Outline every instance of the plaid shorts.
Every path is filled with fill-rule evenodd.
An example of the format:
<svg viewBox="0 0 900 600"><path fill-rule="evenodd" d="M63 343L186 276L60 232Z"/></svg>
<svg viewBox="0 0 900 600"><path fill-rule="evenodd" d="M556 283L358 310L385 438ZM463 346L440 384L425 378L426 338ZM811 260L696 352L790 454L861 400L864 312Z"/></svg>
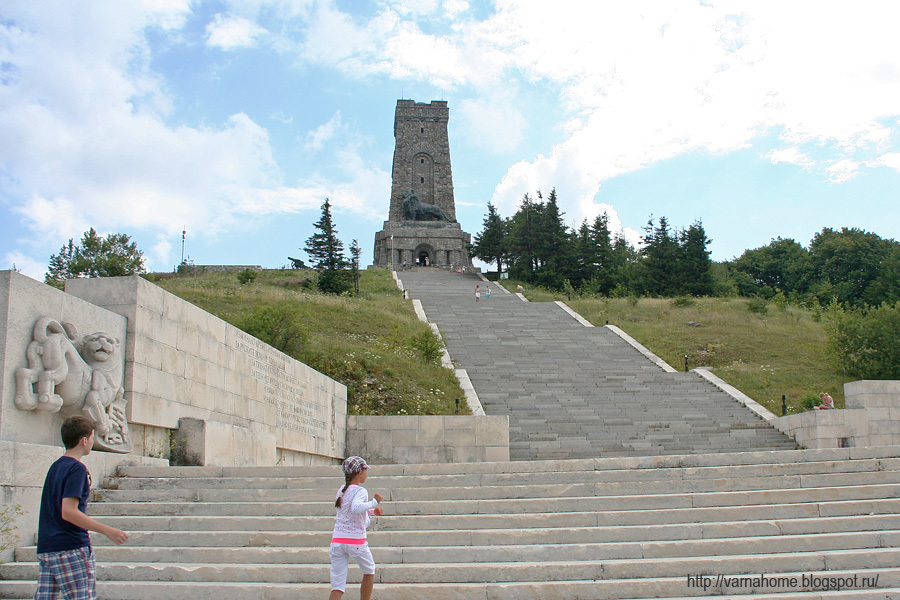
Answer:
<svg viewBox="0 0 900 600"><path fill-rule="evenodd" d="M57 600L61 594L65 600L96 600L97 596L96 587L96 563L93 551L90 545L73 550L37 554L39 564L39 577L38 588L33 600Z"/></svg>

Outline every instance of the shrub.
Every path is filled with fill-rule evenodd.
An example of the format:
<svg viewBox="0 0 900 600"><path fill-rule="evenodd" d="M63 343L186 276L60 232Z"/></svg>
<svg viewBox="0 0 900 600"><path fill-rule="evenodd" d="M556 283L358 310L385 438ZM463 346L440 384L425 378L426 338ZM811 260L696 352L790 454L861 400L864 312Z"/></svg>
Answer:
<svg viewBox="0 0 900 600"><path fill-rule="evenodd" d="M886 303L876 308L864 308L844 309L835 303L829 307L827 326L830 350L841 369L848 375L862 379L900 379L900 346L897 342L900 337L900 302L892 306Z"/></svg>
<svg viewBox="0 0 900 600"><path fill-rule="evenodd" d="M334 294L338 295L352 292L354 288L351 272L342 270L324 270L319 272L317 283L318 290L323 293Z"/></svg>
<svg viewBox="0 0 900 600"><path fill-rule="evenodd" d="M808 393L801 398L799 402L802 411L808 411L812 410L821 403L821 402L817 394L812 393Z"/></svg>
<svg viewBox="0 0 900 600"><path fill-rule="evenodd" d="M289 355L296 357L302 349L305 337L302 326L303 318L301 310L296 302L284 300L265 304L256 307L240 326L245 332L259 339L273 347Z"/></svg>
<svg viewBox="0 0 900 600"><path fill-rule="evenodd" d="M621 283L617 283L617 284L611 291L609 295L613 298L623 298L629 295L629 291L627 287Z"/></svg>
<svg viewBox="0 0 900 600"><path fill-rule="evenodd" d="M258 274L255 270L248 268L241 271L237 274L237 279L242 285L251 283L257 278Z"/></svg>
<svg viewBox="0 0 900 600"><path fill-rule="evenodd" d="M17 517L23 514L23 510L19 504L0 504L0 553L14 546L20 540L19 536L14 533L16 527L14 523Z"/></svg>
<svg viewBox="0 0 900 600"><path fill-rule="evenodd" d="M696 300L690 296L679 296L671 299L670 304L677 307L688 307L696 305Z"/></svg>
<svg viewBox="0 0 900 600"><path fill-rule="evenodd" d="M410 345L425 362L435 362L441 357L443 346L439 338L430 331L423 331L410 338Z"/></svg>
<svg viewBox="0 0 900 600"><path fill-rule="evenodd" d="M746 302L747 309L751 312L762 315L766 315L768 312L768 302L764 298L760 297L756 297L751 299Z"/></svg>

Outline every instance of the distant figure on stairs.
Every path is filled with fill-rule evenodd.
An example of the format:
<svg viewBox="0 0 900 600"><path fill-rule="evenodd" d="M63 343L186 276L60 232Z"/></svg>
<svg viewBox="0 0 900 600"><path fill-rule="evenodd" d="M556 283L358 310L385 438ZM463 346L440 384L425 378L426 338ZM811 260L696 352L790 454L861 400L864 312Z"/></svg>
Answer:
<svg viewBox="0 0 900 600"><path fill-rule="evenodd" d="M475 299L477 303L480 299L481 294L480 285L476 285L475 290Z"/></svg>

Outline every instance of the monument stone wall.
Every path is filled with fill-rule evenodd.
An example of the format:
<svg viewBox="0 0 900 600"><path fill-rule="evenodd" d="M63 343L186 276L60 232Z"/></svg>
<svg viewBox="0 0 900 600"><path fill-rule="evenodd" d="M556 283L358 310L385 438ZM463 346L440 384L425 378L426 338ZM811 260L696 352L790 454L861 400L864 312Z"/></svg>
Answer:
<svg viewBox="0 0 900 600"><path fill-rule="evenodd" d="M343 457L346 428L346 387L271 347L222 320L139 277L68 280L66 292L128 317L125 384L132 394L130 421L133 427L143 427L144 440L152 440L159 430L177 430L181 418L208 422L204 445L205 464L226 466L328 464Z"/></svg>
<svg viewBox="0 0 900 600"><path fill-rule="evenodd" d="M446 101L434 101L425 104L403 99L397 101L394 124L395 148L393 157L391 194L388 221L384 222L383 230L376 233L373 264L380 267L417 264L447 268L465 266L470 267L472 263L468 253L471 236L462 230L456 216L448 133L449 109Z"/></svg>
<svg viewBox="0 0 900 600"><path fill-rule="evenodd" d="M79 336L101 331L121 341L125 339L127 325L125 317L65 293L13 271L0 271L0 395L0 504L21 506L25 513L15 521L16 533L22 541L31 540L36 532L40 498L45 475L50 465L64 453L59 431L65 417L80 413L81 407L64 407L56 412L41 409L21 410L16 403L18 370L28 366L26 355L33 342L36 322L48 318L57 323L71 324ZM139 465L167 465L169 461L139 455L94 451L83 460L92 473L94 486L99 486L105 476L112 474L120 464ZM0 561L10 560L12 548L0 556Z"/></svg>
<svg viewBox="0 0 900 600"><path fill-rule="evenodd" d="M346 387L210 314L139 277L68 280L66 293L10 270L0 272L0 504L20 504L26 513L15 521L19 538L28 541L35 535L42 484L49 465L65 452L58 432L65 417L76 413L90 417L97 425L94 450L85 459L96 487L120 465L168 465L170 457L188 465L253 466L332 464L342 460L345 449L347 412Z"/></svg>

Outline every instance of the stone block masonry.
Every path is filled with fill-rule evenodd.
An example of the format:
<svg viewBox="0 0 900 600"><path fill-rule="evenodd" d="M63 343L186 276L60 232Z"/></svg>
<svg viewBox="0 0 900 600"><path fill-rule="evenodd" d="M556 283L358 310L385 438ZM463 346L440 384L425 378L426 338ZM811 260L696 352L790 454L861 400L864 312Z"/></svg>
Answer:
<svg viewBox="0 0 900 600"><path fill-rule="evenodd" d="M347 454L364 456L373 464L465 463L484 462L501 462L509 460L509 417L503 416L351 416L348 420Z"/></svg>
<svg viewBox="0 0 900 600"><path fill-rule="evenodd" d="M100 331L124 341L127 325L125 317L65 293L13 271L0 271L0 402L0 504L10 506L19 504L25 512L14 522L20 541L32 544L36 532L42 488L47 469L64 451L59 433L61 424L67 415L79 412L77 408L51 412L43 410L20 410L16 405L16 369L25 366L26 350L32 340L35 323L42 318L49 317L60 323L71 323L79 336ZM152 466L168 465L167 461L134 454L122 454L96 451L87 456L84 461L92 475L95 489L121 464ZM12 559L12 547L0 556L0 563Z"/></svg>
<svg viewBox="0 0 900 600"><path fill-rule="evenodd" d="M468 251L472 236L462 230L456 218L454 193L448 133L449 109L446 100L423 103L402 99L397 101L394 124L395 148L393 157L391 194L388 220L384 222L383 230L376 233L373 264L378 267L406 265L418 265L444 268L472 266ZM421 205L411 204L410 192Z"/></svg>
<svg viewBox="0 0 900 600"><path fill-rule="evenodd" d="M205 464L221 466L330 463L343 457L346 432L346 387L280 352L235 327L139 277L68 280L67 293L128 317L125 386L132 393L130 423L148 430L177 429L182 418L208 421L203 438Z"/></svg>

